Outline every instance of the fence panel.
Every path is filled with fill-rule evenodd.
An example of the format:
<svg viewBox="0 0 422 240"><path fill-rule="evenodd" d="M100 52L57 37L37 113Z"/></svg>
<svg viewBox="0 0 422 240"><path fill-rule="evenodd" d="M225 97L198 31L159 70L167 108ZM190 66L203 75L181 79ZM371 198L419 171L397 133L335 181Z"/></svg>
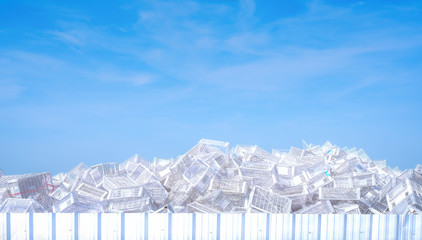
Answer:
<svg viewBox="0 0 422 240"><path fill-rule="evenodd" d="M114 213L75 213L0 213L0 239L70 239L122 239L131 240L178 239L198 240L207 239L212 240L239 239L243 240L256 239L314 239L318 240L323 239L333 240L338 239L360 239L364 240L389 239L417 240L422 239L422 215L357 215L309 214L275 214L257 213L235 214L227 213L223 214L187 213L176 214L154 213L128 213L124 214Z"/></svg>

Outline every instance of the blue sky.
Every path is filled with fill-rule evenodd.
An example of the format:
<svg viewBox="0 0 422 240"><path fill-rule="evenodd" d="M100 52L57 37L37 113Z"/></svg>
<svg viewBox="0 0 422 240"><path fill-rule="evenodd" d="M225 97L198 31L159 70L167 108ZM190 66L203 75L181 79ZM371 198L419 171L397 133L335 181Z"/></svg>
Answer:
<svg viewBox="0 0 422 240"><path fill-rule="evenodd" d="M410 169L421 162L422 114L422 4L417 1L283 1L224 0L203 1L0 1L0 168L9 174L46 171L54 173L69 170L80 162L92 165L103 162L120 162L137 153L151 160L155 156L167 158L182 154L202 138L228 141L232 144L256 144L267 150L300 146L302 139L315 144L321 144L328 140L336 145L363 148L373 160L387 159L387 165Z"/></svg>

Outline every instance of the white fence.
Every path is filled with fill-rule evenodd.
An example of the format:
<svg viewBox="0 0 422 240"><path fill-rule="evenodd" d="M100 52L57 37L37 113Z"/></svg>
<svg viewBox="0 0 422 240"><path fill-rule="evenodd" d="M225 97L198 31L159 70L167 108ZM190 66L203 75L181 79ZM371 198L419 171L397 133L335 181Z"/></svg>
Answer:
<svg viewBox="0 0 422 240"><path fill-rule="evenodd" d="M77 214L65 213L1 213L0 218L0 239L84 239L190 239L194 240L211 239L219 240L228 239L254 240L259 239L371 239L422 239L422 215L333 215L267 214L263 213L245 214L158 214L129 213L123 214L104 213L100 214L82 213Z"/></svg>

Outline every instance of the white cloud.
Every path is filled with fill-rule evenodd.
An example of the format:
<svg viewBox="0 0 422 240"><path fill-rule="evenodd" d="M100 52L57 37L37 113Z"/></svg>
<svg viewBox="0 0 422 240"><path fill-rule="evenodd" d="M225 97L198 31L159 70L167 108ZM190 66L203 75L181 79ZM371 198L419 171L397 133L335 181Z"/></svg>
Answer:
<svg viewBox="0 0 422 240"><path fill-rule="evenodd" d="M5 81L0 81L0 101L9 100L17 98L21 95L24 90L25 89L21 86L13 83L9 83Z"/></svg>
<svg viewBox="0 0 422 240"><path fill-rule="evenodd" d="M236 22L236 13L239 18L249 18L255 15L255 2L251 0L241 0L238 8L187 1L179 4L161 1L157 1L138 11L140 27L135 25L133 29L129 29L135 37L124 37L107 32L106 28L87 27L87 25L61 22L57 30L48 32L65 43L90 48L88 42L95 43L96 48L147 65L147 69L152 69L153 73L143 70L138 71L134 69L126 70L118 66L109 68L94 68L115 60L95 59L96 63L92 64L90 69L86 66L77 66L79 72L90 78L108 82L126 82L136 85L144 85L160 79L174 77L193 84L213 84L219 87L230 89L236 88L262 90L284 88L302 81L311 81L316 77L365 70L365 74L378 74L365 66L378 58L369 56L362 62L362 55L382 51L391 51L395 49L408 49L419 44L421 37L410 33L412 37L398 35L400 26L392 24L392 29L379 29L375 27L369 31L362 31L358 28L346 31L341 24L334 24L333 21L340 19L346 22L362 17L362 22L373 22L378 16L374 14L361 16L352 12L350 8L331 7L315 0L308 5L308 11L300 15L287 19L282 19L260 26L252 25L246 29L238 26ZM226 16L234 14L234 19L228 19L227 26L195 17L204 13ZM332 46L324 41L321 36L334 41L337 46ZM320 28L325 25L338 27L331 29Z"/></svg>
<svg viewBox="0 0 422 240"><path fill-rule="evenodd" d="M154 75L146 73L140 72L135 72L125 71L117 69L112 70L102 71L101 71L97 73L93 73L87 72L86 74L88 78L98 79L99 80L107 82L127 82L136 86L139 86L151 83L154 81Z"/></svg>
<svg viewBox="0 0 422 240"><path fill-rule="evenodd" d="M240 18L248 18L253 16L255 9L255 1L253 0L241 0L240 3Z"/></svg>
<svg viewBox="0 0 422 240"><path fill-rule="evenodd" d="M0 58L0 61L4 61L12 65L18 63L32 65L43 66L58 67L64 64L65 62L57 58L47 55L24 51L4 51L3 53L2 51L3 57L4 58Z"/></svg>
<svg viewBox="0 0 422 240"><path fill-rule="evenodd" d="M151 11L142 11L140 12L139 13L139 22L145 22L147 21L156 19L158 17L156 13Z"/></svg>
<svg viewBox="0 0 422 240"><path fill-rule="evenodd" d="M72 30L67 32L59 31L54 31L48 32L58 38L61 41L73 44L79 45L83 45L85 42L85 37L83 33L79 31Z"/></svg>

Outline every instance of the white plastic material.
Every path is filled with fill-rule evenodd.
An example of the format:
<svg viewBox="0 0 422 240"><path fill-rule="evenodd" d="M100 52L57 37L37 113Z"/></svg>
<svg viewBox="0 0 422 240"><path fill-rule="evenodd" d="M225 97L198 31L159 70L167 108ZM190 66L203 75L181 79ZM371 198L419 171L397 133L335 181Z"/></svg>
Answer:
<svg viewBox="0 0 422 240"><path fill-rule="evenodd" d="M53 212L62 213L79 212L84 213L113 212L138 212L179 213L198 212L207 213L257 213L261 212L274 213L290 213L387 214L422 214L422 168L420 164L413 170L402 170L389 168L386 161L372 161L362 149L350 148L341 148L327 141L321 146L303 142L303 149L295 147L285 150L274 150L270 153L257 146L240 145L231 149L228 142L202 139L193 148L176 158L178 160L156 158L151 163L136 154L122 163L102 163L89 167L81 163L67 173L60 173L51 178L49 172L18 175L5 175L0 171L0 209L4 212Z"/></svg>

